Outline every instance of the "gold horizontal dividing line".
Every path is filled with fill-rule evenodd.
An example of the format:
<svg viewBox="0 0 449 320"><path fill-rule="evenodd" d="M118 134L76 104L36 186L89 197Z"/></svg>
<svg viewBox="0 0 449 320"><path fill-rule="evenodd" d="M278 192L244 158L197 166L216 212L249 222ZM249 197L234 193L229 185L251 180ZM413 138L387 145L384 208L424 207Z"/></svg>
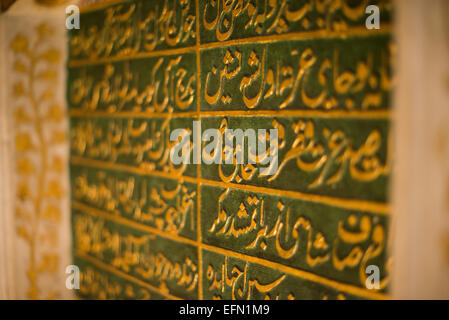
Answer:
<svg viewBox="0 0 449 320"><path fill-rule="evenodd" d="M207 111L193 112L171 113L128 112L121 112L111 113L103 111L96 111L70 110L70 116L76 118L161 118L192 118L199 115L202 117L223 117L227 116L242 117L305 117L328 118L337 118L376 119L390 119L391 115L391 111L383 109L385 110L371 110L367 111L355 110L350 111L338 110L331 111L311 110L245 110L213 111Z"/></svg>
<svg viewBox="0 0 449 320"><path fill-rule="evenodd" d="M68 66L70 68L72 68L89 65L102 64L109 63L126 60L130 60L143 58L156 57L166 55L171 55L182 54L195 51L195 47L187 47L183 48L177 48L173 49L161 50L146 52L138 53L131 55L119 56L109 57L94 59L81 59L73 60L69 61Z"/></svg>
<svg viewBox="0 0 449 320"><path fill-rule="evenodd" d="M146 112L135 112L131 111L127 112L116 112L112 113L104 111L97 111L75 110L70 110L70 116L78 118L149 118L147 119L156 118L168 118L166 117L175 118L183 118L196 117L198 113L195 111L190 112L170 113Z"/></svg>
<svg viewBox="0 0 449 320"><path fill-rule="evenodd" d="M101 217L111 221L115 222L143 231L153 233L166 239L172 240L197 246L205 250L257 264L287 273L288 274L295 276L333 288L340 291L366 298L373 299L388 299L389 297L385 294L373 292L352 285L346 284L333 280L305 271L301 270L278 263L226 249L221 248L205 244L201 242L193 241L189 239L167 233L152 227L147 226L118 216L107 213L76 201L72 201L72 207L80 210L87 214ZM110 268L108 265L104 265Z"/></svg>
<svg viewBox="0 0 449 320"><path fill-rule="evenodd" d="M119 164L98 160L93 160L75 156L71 156L71 164L91 167L99 169L106 169L118 171L123 171L136 174L147 176L159 177L185 181L193 183L197 183L198 179L194 177L184 176L177 176L167 172L157 171L151 171L135 167Z"/></svg>
<svg viewBox="0 0 449 320"><path fill-rule="evenodd" d="M324 204L345 209L363 211L385 215L389 214L390 209L388 204L379 203L368 201L336 198L327 196L308 194L296 191L275 189L257 186L247 185L243 185L232 183L227 183L219 181L201 179L201 183L211 186L215 186L225 188L230 188L258 193L288 197L311 202Z"/></svg>
<svg viewBox="0 0 449 320"><path fill-rule="evenodd" d="M232 110L228 111L201 111L201 117L222 117L226 116L245 117L250 117L250 118L259 116L274 117L309 117L332 118L369 118L367 119L376 118L390 118L390 114L389 110L361 111L349 111L339 110L331 111L309 110L247 110L243 111L237 110Z"/></svg>
<svg viewBox="0 0 449 320"><path fill-rule="evenodd" d="M105 8L109 6L122 3L129 2L129 0L108 0L106 1L102 1L84 6L80 7L80 13L84 13L92 11L95 11L100 9Z"/></svg>
<svg viewBox="0 0 449 320"><path fill-rule="evenodd" d="M72 202L72 208L77 209L89 214L101 217L111 221L115 222L143 231L155 234L162 237L178 242L195 246L197 246L198 242L190 239L173 234L169 234L159 229L136 222L123 217L111 214L84 204L78 201L74 200Z"/></svg>
<svg viewBox="0 0 449 320"><path fill-rule="evenodd" d="M345 209L369 212L376 214L389 215L390 211L390 206L388 204L362 200L338 198L327 196L303 193L298 191L284 190L275 189L264 187L248 185L244 185L233 183L228 183L220 181L208 180L203 178L199 178L186 176L177 176L167 172L143 170L143 169L104 161L88 159L76 156L72 156L70 160L72 164L85 166L102 169L118 170L141 175L148 176L160 177L184 181L194 183L200 183L204 185L225 188L229 188L265 194L292 198L311 202L324 204Z"/></svg>
<svg viewBox="0 0 449 320"><path fill-rule="evenodd" d="M77 250L75 253L76 256L98 267L99 268L114 274L122 278L141 286L149 289L153 291L170 299L177 300L183 300L183 299L162 291L158 288L151 285L141 280L127 274L105 263L98 259L85 254Z"/></svg>
<svg viewBox="0 0 449 320"><path fill-rule="evenodd" d="M344 31L337 31L319 30L313 31L295 32L262 36L258 36L241 39L227 40L228 41L206 43L187 47L162 50L158 50L147 52L142 52L131 55L118 56L93 59L71 59L68 64L69 68L94 64L98 64L119 61L159 56L166 55L183 54L183 53L205 50L213 48L220 48L234 45L257 44L265 44L279 41L294 40L336 39L343 39L349 37L356 37L369 36L381 34L387 34L391 33L392 27L389 23L388 25L383 25L381 29L375 29L369 30L364 27L356 27L350 28Z"/></svg>
<svg viewBox="0 0 449 320"><path fill-rule="evenodd" d="M206 244L202 244L203 249L235 258L265 266L277 270L314 282L319 283L340 291L369 299L384 300L390 299L387 295L380 293L367 291L366 289L361 288L351 285L346 284L320 276L309 272L297 269L278 263L247 255L221 248L212 246Z"/></svg>
<svg viewBox="0 0 449 320"><path fill-rule="evenodd" d="M200 45L201 50L213 48L220 48L225 46L247 44L263 44L286 40L304 40L327 39L334 39L351 37L356 36L370 36L380 34L387 34L391 33L392 27L390 24L384 24L381 29L372 29L370 30L365 27L353 27L343 31L336 31L320 30L296 32L249 37L247 38L230 40L219 42L204 43Z"/></svg>

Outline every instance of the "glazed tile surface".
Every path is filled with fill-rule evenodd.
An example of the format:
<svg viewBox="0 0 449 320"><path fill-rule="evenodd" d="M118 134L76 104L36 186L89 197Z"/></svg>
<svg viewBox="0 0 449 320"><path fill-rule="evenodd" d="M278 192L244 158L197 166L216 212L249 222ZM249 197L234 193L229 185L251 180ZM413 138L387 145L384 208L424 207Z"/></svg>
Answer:
<svg viewBox="0 0 449 320"><path fill-rule="evenodd" d="M82 298L137 299L380 299L388 297L390 235L388 226L390 218L389 189L391 158L390 97L394 82L392 74L395 46L391 36L392 1L258 0L216 0L150 1L136 0L106 4L81 13L81 30L70 30L67 99L70 110L71 180L73 245L74 262L81 268ZM264 175L261 164L194 163L174 164L170 159L171 133L179 127L199 136L208 129L219 129L224 140L224 129L278 130L278 165L273 175ZM366 29L367 5L376 5L380 10L380 29ZM371 265L379 267L379 288L372 290L365 287L370 274L365 269Z"/></svg>

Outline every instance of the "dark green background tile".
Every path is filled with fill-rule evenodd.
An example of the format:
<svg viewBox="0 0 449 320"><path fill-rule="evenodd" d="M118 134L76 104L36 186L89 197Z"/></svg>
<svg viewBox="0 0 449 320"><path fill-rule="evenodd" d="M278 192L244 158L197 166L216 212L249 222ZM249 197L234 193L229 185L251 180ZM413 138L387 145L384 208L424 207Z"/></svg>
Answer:
<svg viewBox="0 0 449 320"><path fill-rule="evenodd" d="M137 175L114 170L107 170L91 168L80 166L72 166L71 175L72 186L71 184L72 200L120 217L149 226L170 234L183 236L195 240L197 236L197 189L196 184L185 182L179 185L178 180Z"/></svg>
<svg viewBox="0 0 449 320"><path fill-rule="evenodd" d="M346 119L291 117L282 116L277 117L226 117L229 130L239 128L243 130L251 128L255 130L260 129L273 129L273 121L275 120L285 128L285 147L279 149L278 165L280 169L279 174L275 179L269 181L273 176L259 176L259 169L250 180L242 180L241 184L260 186L283 190L292 190L312 194L327 195L341 198L358 199L386 202L388 198L388 172L376 175L370 181L361 181L354 178L350 171L351 164L362 171L372 171L363 169L363 161L372 157L377 157L381 166L385 166L387 162L389 126L389 120ZM326 163L311 172L304 171L297 166L295 158L288 160L282 169L281 166L287 154L292 148L293 142L300 134L302 138L302 146L312 141L322 146L324 153L318 156L313 156L311 152L305 152L300 158L306 162L313 163L323 155L327 155ZM364 148L369 136L378 131L379 143L378 151L368 157L363 157L356 162L348 160L340 162L339 158L346 151L351 150L356 151ZM220 181L218 165L214 164L209 165L203 164L201 168L203 178ZM202 131L210 128L219 128L224 118L202 118ZM310 122L313 127L313 136L306 137L304 130L294 132L291 127L301 121L306 124ZM226 176L231 176L235 169L234 165L222 164L223 171ZM334 145L340 145L347 140L346 146L339 152L329 149ZM326 138L322 132L327 128L331 134L337 133L334 139ZM342 178L333 183L331 178L341 170L343 170ZM320 176L324 177L323 182L315 185L314 184ZM238 175L242 176L240 170ZM232 182L236 183L236 178ZM338 134L339 130L342 134Z"/></svg>
<svg viewBox="0 0 449 320"><path fill-rule="evenodd" d="M270 268L257 264L207 251L203 251L203 272L205 275L205 280L203 283L203 290L205 299L223 299L227 300L234 299L241 300L250 298L260 300L267 299L274 300L278 299L282 300L291 299L359 299L359 297L349 294L344 294L333 288L323 285L295 276L287 274L275 269ZM223 282L223 273L225 278Z"/></svg>
<svg viewBox="0 0 449 320"><path fill-rule="evenodd" d="M328 111L333 110L380 110L389 108L389 87L382 83L382 77L390 74L390 35L380 35L367 38L355 37L344 39L313 39L280 41L263 44L250 44L207 49L201 52L201 110L288 110L295 109ZM244 79L253 76L254 80L243 88ZM370 95L375 96L374 103L366 97ZM223 70L232 75L229 80ZM242 98L247 97L248 102ZM253 103L250 99L255 99Z"/></svg>
<svg viewBox="0 0 449 320"><path fill-rule="evenodd" d="M165 300L164 296L152 290L125 279L95 266L95 265L85 261L81 258L75 257L74 262L80 269L80 292L76 291L82 298L98 300L99 299L132 299L145 300L149 299L158 300Z"/></svg>
<svg viewBox="0 0 449 320"><path fill-rule="evenodd" d="M196 13L195 1L185 1L182 5L177 1L153 0L130 0L98 10L83 13L81 19L83 27L78 30L74 29L70 30L69 55L70 59L88 59L115 56L125 56L137 53L191 46L195 44L196 38L195 17Z"/></svg>
<svg viewBox="0 0 449 320"><path fill-rule="evenodd" d="M198 251L195 247L164 238L128 227L119 223L83 213L75 209L73 213L74 242L77 251L94 258L116 269L158 288L166 288L167 292L177 297L187 299L197 299L198 267Z"/></svg>
<svg viewBox="0 0 449 320"><path fill-rule="evenodd" d="M395 45L391 36L392 2L388 0L302 1L210 0L163 1L129 0L81 13L81 30L70 30L67 91L70 119L72 222L74 262L81 268L83 289L79 292L81 298L146 298L147 292L151 298L220 299L335 299L384 298L388 290L388 278L391 259L388 254L389 233L390 117ZM280 144L278 164L281 169L275 177L259 176L260 165L255 165L255 175L244 178L241 165L232 179L220 178L218 165L171 166L169 135L175 129L193 130L193 121L200 119L203 130L219 127L225 120L229 129L279 129ZM379 265L382 287L380 291L365 289L363 268L368 264ZM369 4L380 5L381 30L367 30L365 7ZM154 219L142 219L142 213L163 204L167 207ZM235 165L222 165L224 176L232 175ZM224 231L220 234L210 229L218 216L228 220L218 221L216 227ZM301 166L321 159L322 163L312 169ZM258 236L263 235L253 247L247 247ZM179 187L179 195L166 195ZM187 208L184 216L179 214L179 208ZM327 257L314 264L312 258ZM275 233L267 236L263 227ZM264 206L263 220L260 214L262 202ZM178 100L189 102L183 107ZM287 251L297 246L291 255Z"/></svg>
<svg viewBox="0 0 449 320"><path fill-rule="evenodd" d="M102 111L112 114L119 112L155 112L162 113L195 111L197 103L196 98L196 58L194 53L187 53L182 55L169 55L162 57L142 58L108 63L83 66L71 69L68 79L67 98L70 110L86 113Z"/></svg>
<svg viewBox="0 0 449 320"><path fill-rule="evenodd" d="M262 1L248 0L242 1L200 0L200 19L201 43L238 39L253 37L296 32L325 31L338 31L345 28L364 26L365 8L367 2L361 0L337 1L294 0ZM377 5L382 9L381 22L389 22L391 15L391 4L390 0L382 1L373 0L368 3Z"/></svg>
<svg viewBox="0 0 449 320"><path fill-rule="evenodd" d="M204 243L276 262L356 286L365 287L365 281L360 280L360 272L365 270L366 265L380 265L381 277L384 278L386 271L384 267L387 258L388 220L385 216L344 209L328 205L284 197L230 189L202 186L201 192L203 200L201 204L202 238ZM348 257L350 252L360 247L360 256L354 265L339 267L340 263L334 263L334 259L343 260ZM369 247L379 245L373 238L374 229L383 232L383 242L378 255L370 258ZM342 239L339 234L339 228L351 235L365 234L355 242L347 242L346 238ZM325 247L315 246L315 241L324 237ZM227 218L219 220L220 214ZM355 222L352 226L349 221Z"/></svg>

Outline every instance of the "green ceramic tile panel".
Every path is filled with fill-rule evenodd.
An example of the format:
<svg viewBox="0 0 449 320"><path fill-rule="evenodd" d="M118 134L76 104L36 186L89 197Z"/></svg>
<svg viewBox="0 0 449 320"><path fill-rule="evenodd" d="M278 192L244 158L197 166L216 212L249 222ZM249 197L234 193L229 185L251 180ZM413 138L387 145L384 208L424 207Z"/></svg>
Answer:
<svg viewBox="0 0 449 320"><path fill-rule="evenodd" d="M227 256L204 250L203 253L203 272L204 276L203 289L205 299L215 299L217 298L229 300L258 299L260 300L268 298L272 300L278 299L283 300L299 298L304 299L361 299L356 296L348 294L322 284L300 278L292 275L286 274L278 270L237 258Z"/></svg>
<svg viewBox="0 0 449 320"><path fill-rule="evenodd" d="M302 1L289 0L285 1L264 0L246 1L230 1L207 0L199 2L201 43L205 43L254 37L284 34L288 37L288 33L301 32L305 34L320 31L337 31L348 28L364 26L366 16L365 9L368 4L376 4L382 11L381 22L389 22L391 14L391 1L350 1L334 1L330 0Z"/></svg>
<svg viewBox="0 0 449 320"><path fill-rule="evenodd" d="M74 243L80 256L84 255L94 260L99 260L103 263L121 272L125 273L158 289L162 292L170 292L178 297L186 299L197 299L198 271L198 252L195 247L164 238L99 217L84 213L80 210L74 210L72 222L74 231Z"/></svg>
<svg viewBox="0 0 449 320"><path fill-rule="evenodd" d="M203 186L201 191L202 197L202 238L204 243L279 263L356 286L364 287L366 278L360 278L360 270L364 270L368 264L381 265L386 258L385 246L388 236L385 226L387 222L386 217L364 212L344 209L327 205L283 197L245 191ZM350 253L360 247L360 256L348 265ZM368 247L381 247L380 254L372 254ZM361 235L354 241L348 241L346 234ZM385 277L385 270L381 270L381 276Z"/></svg>
<svg viewBox="0 0 449 320"><path fill-rule="evenodd" d="M75 68L70 71L68 82L67 97L71 110L88 110L92 112L105 111L113 113L121 111L165 113L170 112L184 112L196 110L196 57L192 52L181 55L169 55L162 57L145 58L92 65L85 68ZM112 88L120 93L114 94L108 91ZM177 68L172 68L175 63Z"/></svg>
<svg viewBox="0 0 449 320"><path fill-rule="evenodd" d="M71 118L71 138L70 143L72 156L81 158L85 161L96 161L120 164L131 170L138 169L153 171L170 172L176 175L196 176L197 172L193 164L181 165L176 165L171 162L169 156L170 132L174 129L179 127L191 130L194 118L113 118L109 119L103 117L79 118Z"/></svg>
<svg viewBox="0 0 449 320"><path fill-rule="evenodd" d="M369 119L324 119L301 117L226 117L201 119L202 129L213 128L219 128L225 118L228 129L240 128L244 131L251 128L255 130L273 128L273 120L285 129L285 146L279 146L278 168L275 175L269 176L262 176L260 170L256 170L252 176L246 180L242 173L244 166L227 164L218 165L214 164L202 166L202 177L213 180L221 180L218 167L222 167L223 176L229 177L231 183L246 184L284 190L291 190L312 194L334 196L340 198L359 199L386 202L388 195L388 169L387 165L389 124L389 120ZM296 139L306 146L313 143L315 147L322 146L322 152L302 151L300 143L297 149L297 153L290 152L295 149L294 144ZM297 163L297 158L307 164L314 164L311 169L306 170ZM376 165L364 167L364 161L375 159ZM366 148L370 148L370 154L359 156ZM298 128L296 132L290 129L295 126ZM256 164L256 168L268 166ZM246 138L245 149L248 144ZM325 134L326 129L329 133Z"/></svg>
<svg viewBox="0 0 449 320"><path fill-rule="evenodd" d="M330 111L335 110L360 110L371 109L380 110L389 108L389 85L382 79L390 73L386 59L389 55L389 37L384 35L366 38L352 37L345 39L317 39L276 41L263 44L252 44L233 46L225 46L201 51L201 110L282 110L301 109Z"/></svg>
<svg viewBox="0 0 449 320"><path fill-rule="evenodd" d="M177 235L195 240L197 233L197 188L195 184L187 182L180 183L176 180L170 179L144 176L137 174L131 174L119 171L99 169L80 166L72 166L71 174L72 186L72 202L81 203L109 214L142 224L169 234Z"/></svg>
<svg viewBox="0 0 449 320"><path fill-rule="evenodd" d="M388 297L391 258L388 254L391 235L389 231L390 210L391 140L390 118L395 46L391 36L392 0L284 0L280 1L262 0L130 0L94 6L81 12L81 30L70 30L67 93L70 116L70 150L73 251L74 263L81 269L81 299L375 299ZM254 129L260 142L265 135L258 129L278 129L278 166L272 175L261 175L264 164L248 165L248 155L244 164L195 164L193 148L189 154L189 163L176 165L170 160L170 152L176 143L169 136L176 129L184 129L189 135L192 148L196 137L208 129L219 129L223 138L225 129ZM368 30L365 26L367 5L377 5L380 10L380 30ZM380 288L367 289L365 268L369 265L379 266ZM242 154L249 154L247 136ZM201 121L201 129L195 129L194 121Z"/></svg>
<svg viewBox="0 0 449 320"><path fill-rule="evenodd" d="M133 1L125 1L97 10L87 12L82 15L83 27L73 33L69 45L70 52L69 57L73 59L88 59L148 52L159 50L193 46L196 41L195 13L196 9L195 1L135 0Z"/></svg>
<svg viewBox="0 0 449 320"><path fill-rule="evenodd" d="M136 284L135 282L124 280L121 276L97 267L97 266L75 256L73 263L80 267L80 293L85 297L89 299L133 299L141 300L152 299L163 300L165 297L150 289L146 286Z"/></svg>

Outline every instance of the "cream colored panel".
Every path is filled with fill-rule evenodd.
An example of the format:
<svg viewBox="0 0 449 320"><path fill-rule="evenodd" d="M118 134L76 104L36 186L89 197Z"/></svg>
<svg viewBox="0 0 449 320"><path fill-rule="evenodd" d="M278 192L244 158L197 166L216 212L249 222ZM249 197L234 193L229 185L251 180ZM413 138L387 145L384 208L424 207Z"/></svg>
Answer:
<svg viewBox="0 0 449 320"><path fill-rule="evenodd" d="M449 10L449 2L445 0L422 1L418 0L402 0L397 2L397 36L399 52L398 59L398 88L395 100L396 166L394 173L394 252L393 297L418 299L449 298L449 25L447 21Z"/></svg>
<svg viewBox="0 0 449 320"><path fill-rule="evenodd" d="M0 43L3 60L0 71L2 76L1 127L1 159L2 181L1 185L2 207L0 226L2 233L0 252L1 256L1 297L9 298L56 299L72 297L72 292L65 287L66 276L65 269L71 262L70 243L71 239L70 228L68 160L68 124L65 97L66 74L65 70L66 52L65 6L43 7L30 0L22 0L14 4L8 12L1 17L1 28L2 38Z"/></svg>

